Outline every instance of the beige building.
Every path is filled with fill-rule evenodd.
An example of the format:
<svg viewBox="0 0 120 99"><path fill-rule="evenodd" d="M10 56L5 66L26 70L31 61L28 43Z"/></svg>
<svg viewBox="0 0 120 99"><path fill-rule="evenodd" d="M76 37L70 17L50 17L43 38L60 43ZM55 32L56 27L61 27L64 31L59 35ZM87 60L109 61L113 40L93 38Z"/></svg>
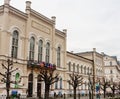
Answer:
<svg viewBox="0 0 120 99"><path fill-rule="evenodd" d="M93 51L84 52L80 53L77 53L77 55L79 55L89 59L93 60L93 68L94 66L93 71L93 76L94 74L96 79L99 78L100 78L104 76L104 64L103 55L102 54L97 52L95 47L94 49L93 47Z"/></svg>
<svg viewBox="0 0 120 99"><path fill-rule="evenodd" d="M59 82L56 83L51 86L51 95L55 91L58 95L60 93L64 93L68 94L73 93L73 89L72 88L67 82L68 79L69 81L69 74L73 73L73 72L80 75L83 75L84 84L77 89L77 93L88 93L88 82L89 73L92 79L93 77L95 82L97 78L100 78L104 76L104 63L103 54L96 52L96 49L92 49L94 50L90 52L76 53L68 52L66 50L66 42L67 30L63 28L63 32L55 28L56 20L55 16L52 16L51 19L37 12L31 8L31 3L30 1L26 1L26 7L25 12L21 12L21 11L15 8L10 5L10 0L4 0L4 5L0 5L0 64L3 64L2 63L7 65L6 63L7 59L11 59L13 62L13 69L18 68L20 68L12 74L11 78L12 80L16 80L20 79L20 76L22 78L20 84L18 85L11 84L11 90L9 91L15 90L19 93L23 95L25 95L32 96L36 96L43 95L44 91L44 83L39 81L39 70L35 68L31 69L29 65L30 60L34 60L34 62L43 62L52 64L56 64L57 68L56 72L59 73L60 78ZM0 95L6 94L5 85L3 82L0 82ZM0 72L4 73L5 69L0 65ZM2 79L2 76L0 76L0 79Z"/></svg>
<svg viewBox="0 0 120 99"><path fill-rule="evenodd" d="M69 74L72 74L74 72L75 73L83 76L83 80L84 84L83 85L78 87L77 89L77 93L84 93L84 94L88 93L88 81L89 83L88 78L90 73L92 78L93 76L93 61L91 60L78 55L70 52L67 52L67 64L66 69L67 67L66 76L68 79L69 81ZM67 92L68 94L73 93L73 90L71 86L67 83L67 88L66 86Z"/></svg>
<svg viewBox="0 0 120 99"><path fill-rule="evenodd" d="M61 88L59 88L60 90L64 92L65 82L65 76L66 56L66 34L67 30L65 29L62 31L57 30L55 27L55 18L54 16L50 19L32 9L31 7L31 3L30 1L26 1L26 8L25 13L15 8L10 5L10 0L4 0L4 5L0 6L0 64L3 63L5 64L8 58L13 60L13 69L18 68L20 69L16 71L12 74L12 80L20 79L18 78L22 76L22 80L19 86L21 87L16 87L13 85L11 85L11 92L12 90L16 90L19 92L17 93L26 94L26 93L30 96L35 95L39 95L44 92L44 84L39 82L38 78L39 74L39 70L35 69L33 71L33 75L31 72L31 67L30 69L28 65L27 67L28 60L35 60L39 62L43 61L44 62L54 64L58 65L57 66L57 71L62 79L57 83L61 83ZM0 94L4 94L6 93L5 88L5 84L1 82L0 83ZM4 70L1 65L0 68L1 72L6 70ZM2 76L0 76L0 79L2 79ZM55 86L51 87L54 88L54 87Z"/></svg>
<svg viewBox="0 0 120 99"><path fill-rule="evenodd" d="M120 80L120 68L119 61L118 61L116 56L111 56L104 54L104 62L105 66L104 67L105 71L105 75L104 75L106 79L107 80L113 82L117 82L117 84Z"/></svg>

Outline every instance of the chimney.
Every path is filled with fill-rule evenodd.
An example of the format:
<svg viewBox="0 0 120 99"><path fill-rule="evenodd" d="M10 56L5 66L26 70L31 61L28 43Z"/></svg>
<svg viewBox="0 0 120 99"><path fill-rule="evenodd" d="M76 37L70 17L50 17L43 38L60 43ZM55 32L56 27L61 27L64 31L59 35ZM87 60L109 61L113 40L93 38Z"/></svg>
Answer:
<svg viewBox="0 0 120 99"><path fill-rule="evenodd" d="M96 48L93 48L93 51L96 52Z"/></svg>
<svg viewBox="0 0 120 99"><path fill-rule="evenodd" d="M63 32L66 33L67 33L67 29L63 29Z"/></svg>
<svg viewBox="0 0 120 99"><path fill-rule="evenodd" d="M26 13L29 14L30 13L31 5L31 1L26 1Z"/></svg>
<svg viewBox="0 0 120 99"><path fill-rule="evenodd" d="M53 16L51 18L54 23L56 23L56 18L57 17Z"/></svg>
<svg viewBox="0 0 120 99"><path fill-rule="evenodd" d="M10 4L10 0L4 0L4 5L9 5Z"/></svg>

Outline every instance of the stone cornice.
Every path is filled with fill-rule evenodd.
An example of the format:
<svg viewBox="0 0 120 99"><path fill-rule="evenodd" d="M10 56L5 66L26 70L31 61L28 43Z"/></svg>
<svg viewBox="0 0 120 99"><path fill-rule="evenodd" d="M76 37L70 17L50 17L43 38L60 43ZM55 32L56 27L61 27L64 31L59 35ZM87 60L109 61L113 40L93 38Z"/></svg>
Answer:
<svg viewBox="0 0 120 99"><path fill-rule="evenodd" d="M88 59L79 55L72 53L67 51L67 58L69 56L76 59L88 62L92 64L93 64L93 60Z"/></svg>
<svg viewBox="0 0 120 99"><path fill-rule="evenodd" d="M3 4L1 7L0 5L0 13L3 13L4 9L4 8Z"/></svg>
<svg viewBox="0 0 120 99"><path fill-rule="evenodd" d="M28 18L27 14L11 6L10 7L10 13L14 14L26 20L27 20L27 16Z"/></svg>
<svg viewBox="0 0 120 99"><path fill-rule="evenodd" d="M30 14L38 18L39 19L44 20L42 21L46 22L51 25L54 25L54 22L50 19L36 11L32 9L30 10Z"/></svg>
<svg viewBox="0 0 120 99"><path fill-rule="evenodd" d="M57 35L65 38L66 37L66 33L63 32L57 29L55 29L56 36Z"/></svg>

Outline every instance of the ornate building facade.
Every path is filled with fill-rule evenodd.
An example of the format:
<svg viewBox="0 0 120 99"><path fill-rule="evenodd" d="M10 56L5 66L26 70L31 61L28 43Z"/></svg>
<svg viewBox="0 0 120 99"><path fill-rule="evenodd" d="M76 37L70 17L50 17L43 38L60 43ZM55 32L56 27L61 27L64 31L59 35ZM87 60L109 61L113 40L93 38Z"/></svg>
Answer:
<svg viewBox="0 0 120 99"><path fill-rule="evenodd" d="M31 8L31 3L30 1L26 1L26 11L25 13L15 8L10 5L10 0L4 0L4 5L0 6L0 64L5 62L8 58L13 60L13 68L19 68L16 72L15 74L14 72L11 79L15 80L15 76L19 74L20 77L22 77L22 80L20 84L21 87L15 88L14 85L11 85L11 90L17 90L19 93L24 94L28 93L28 95L32 95L33 94L38 95L44 92L44 84L39 82L38 78L39 74L39 70L35 69L33 69L33 73L31 73L31 68L27 67L28 60L35 60L40 62L42 61L48 63L56 64L57 66L57 71L55 72L58 72L61 78L59 82L64 89L65 82L64 78L65 74L66 56L66 34L67 30L65 29L62 31L57 30L55 27L55 18L54 16L50 19L35 11ZM0 83L0 94L5 94L5 84L1 82ZM0 70L3 70L2 66L0 66ZM62 92L63 91L65 90L61 88ZM2 79L1 75L0 79ZM55 86L51 87L54 88L54 87Z"/></svg>
<svg viewBox="0 0 120 99"><path fill-rule="evenodd" d="M119 61L118 61L116 56L111 56L104 54L103 53L104 57L104 62L105 66L104 67L105 73L104 77L105 75L106 80L109 80L111 82L119 82L120 80L120 70Z"/></svg>
<svg viewBox="0 0 120 99"><path fill-rule="evenodd" d="M57 93L64 93L69 94L73 92L73 90L71 86L67 83L67 80L69 80L69 74L73 73L73 72L80 75L83 75L84 84L77 89L77 93L84 92L84 93L88 93L88 77L90 73L92 79L93 77L95 82L97 78L100 78L104 76L104 64L103 55L99 53L98 54L94 48L94 50L90 52L80 53L75 53L67 52L66 49L66 44L67 30L63 28L63 32L55 28L56 19L55 16L51 17L51 19L50 19L36 11L31 8L31 3L30 1L26 1L26 8L25 13L15 8L10 5L10 0L4 0L4 5L0 6L0 64L4 63L5 64L7 60L7 59L11 59L13 62L13 68L19 68L18 70L13 73L11 79L16 80L20 77L22 78L21 81L20 85L16 87L13 83L11 86L11 91L13 90L17 90L20 94L24 95L28 94L29 96L33 96L33 95L37 96L44 93L44 83L39 81L39 70L35 68L31 69L28 65L28 60L32 60L40 62L44 62L54 64L56 64L56 72L59 73L60 79L59 81L51 86L51 93L53 93L53 91ZM5 84L1 82L0 83L0 94L6 94L5 88ZM0 72L5 72L1 65L0 67ZM0 79L2 79L2 76L0 76Z"/></svg>

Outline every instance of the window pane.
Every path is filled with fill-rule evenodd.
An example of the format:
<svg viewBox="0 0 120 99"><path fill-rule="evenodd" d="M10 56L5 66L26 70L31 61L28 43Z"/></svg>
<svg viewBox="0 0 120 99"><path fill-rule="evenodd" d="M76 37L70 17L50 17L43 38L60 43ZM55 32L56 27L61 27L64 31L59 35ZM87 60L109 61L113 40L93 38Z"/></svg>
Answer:
<svg viewBox="0 0 120 99"><path fill-rule="evenodd" d="M34 51L35 45L35 41L34 37L31 37L30 42L30 47L29 54L29 58L30 60L34 60Z"/></svg>
<svg viewBox="0 0 120 99"><path fill-rule="evenodd" d="M11 57L16 58L17 58L18 46L18 31L15 30L13 33L12 42L11 55Z"/></svg>

